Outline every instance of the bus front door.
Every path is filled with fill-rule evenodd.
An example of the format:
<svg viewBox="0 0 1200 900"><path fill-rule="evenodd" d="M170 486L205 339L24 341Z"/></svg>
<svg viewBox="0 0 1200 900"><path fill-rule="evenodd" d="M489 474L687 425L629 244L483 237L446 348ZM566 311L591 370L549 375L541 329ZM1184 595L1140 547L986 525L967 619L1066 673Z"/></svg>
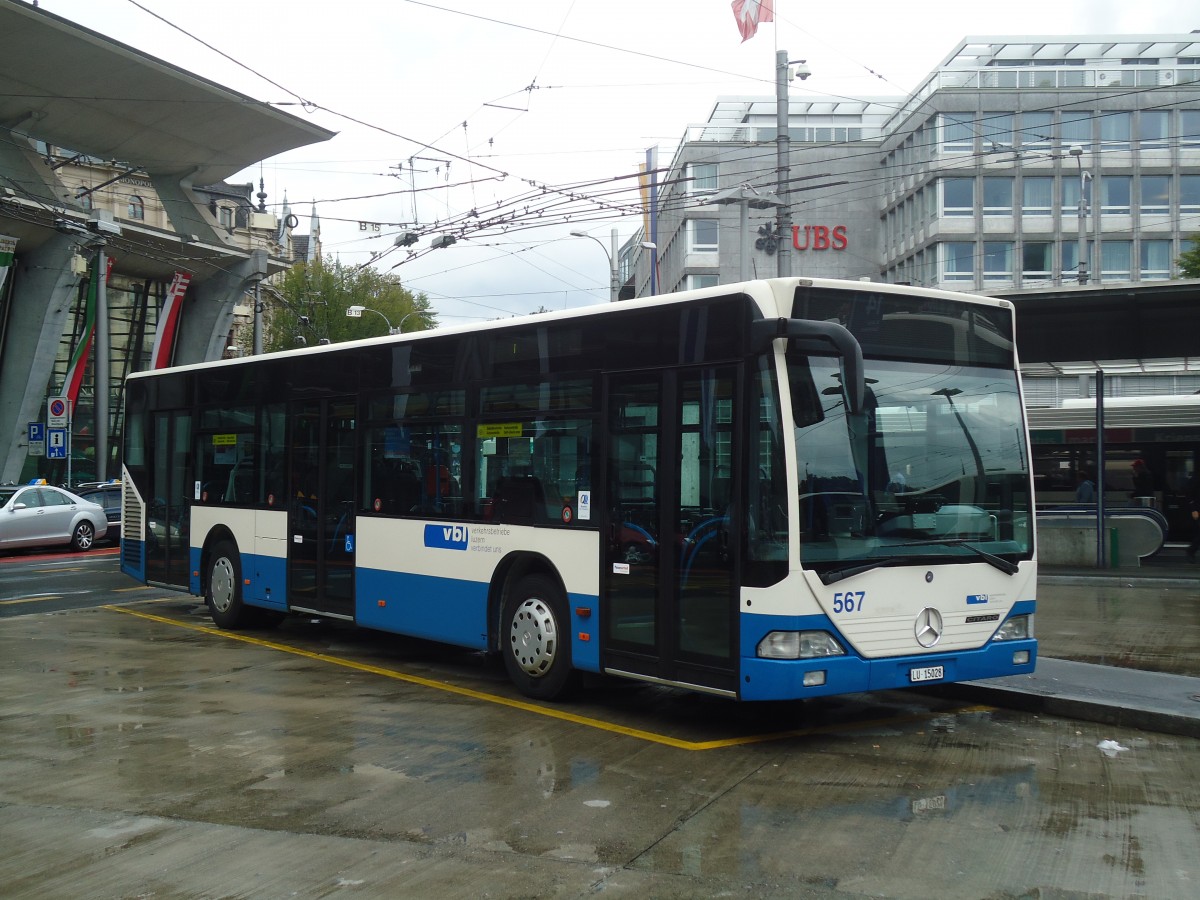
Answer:
<svg viewBox="0 0 1200 900"><path fill-rule="evenodd" d="M609 474L605 524L606 552L602 575L603 667L617 673L725 694L736 694L737 607L734 576L738 543L733 526L736 369L730 365L608 377L606 388Z"/></svg>
<svg viewBox="0 0 1200 900"><path fill-rule="evenodd" d="M354 620L355 498L355 440L356 404L352 398L296 401L289 410L289 467L288 602L291 610Z"/></svg>

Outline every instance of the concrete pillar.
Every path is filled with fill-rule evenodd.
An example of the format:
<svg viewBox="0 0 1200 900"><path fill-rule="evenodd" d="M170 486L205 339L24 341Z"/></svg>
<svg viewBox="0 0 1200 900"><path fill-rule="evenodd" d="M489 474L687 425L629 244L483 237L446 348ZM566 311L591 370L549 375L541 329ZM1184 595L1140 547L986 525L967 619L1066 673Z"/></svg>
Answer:
<svg viewBox="0 0 1200 900"><path fill-rule="evenodd" d="M0 361L0 442L0 481L12 481L19 477L27 455L27 422L44 421L44 405L48 395L47 390L60 342L80 280L71 270L71 260L76 251L77 239L66 235L53 235L39 249L22 251L18 245L19 263L8 275L13 281L12 311L3 357Z"/></svg>
<svg viewBox="0 0 1200 900"><path fill-rule="evenodd" d="M234 307L239 304L245 292L267 274L267 252L258 248L240 262L229 261L224 272L190 288L182 311L174 358L177 365L205 362L222 358L233 319Z"/></svg>

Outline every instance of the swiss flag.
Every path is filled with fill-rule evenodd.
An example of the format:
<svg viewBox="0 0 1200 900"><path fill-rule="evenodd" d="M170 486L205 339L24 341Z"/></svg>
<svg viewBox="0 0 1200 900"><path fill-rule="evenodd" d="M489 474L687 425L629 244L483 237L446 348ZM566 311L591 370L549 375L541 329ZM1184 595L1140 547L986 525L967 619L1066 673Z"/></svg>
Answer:
<svg viewBox="0 0 1200 900"><path fill-rule="evenodd" d="M754 36L761 22L773 22L773 0L733 0L731 5L743 42Z"/></svg>

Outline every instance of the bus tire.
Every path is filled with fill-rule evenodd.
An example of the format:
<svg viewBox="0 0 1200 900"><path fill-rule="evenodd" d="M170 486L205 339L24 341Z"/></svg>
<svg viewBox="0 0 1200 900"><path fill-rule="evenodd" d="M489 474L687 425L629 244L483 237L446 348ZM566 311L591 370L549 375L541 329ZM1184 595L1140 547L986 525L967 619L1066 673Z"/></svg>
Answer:
<svg viewBox="0 0 1200 900"><path fill-rule="evenodd" d="M242 602L240 555L235 544L229 541L219 541L209 555L205 586L205 600L211 616L217 626L224 629L235 629L251 627L251 612Z"/></svg>
<svg viewBox="0 0 1200 900"><path fill-rule="evenodd" d="M501 651L509 678L524 695L541 700L561 700L569 696L578 684L578 673L572 668L569 629L565 600L555 582L547 576L535 574L521 578L506 598L502 618Z"/></svg>
<svg viewBox="0 0 1200 900"><path fill-rule="evenodd" d="M254 628L272 628L280 624L287 616L284 612L248 606L242 602L242 587L240 555L235 544L226 540L217 543L210 554L205 593L205 601L211 616L218 627L231 630Z"/></svg>

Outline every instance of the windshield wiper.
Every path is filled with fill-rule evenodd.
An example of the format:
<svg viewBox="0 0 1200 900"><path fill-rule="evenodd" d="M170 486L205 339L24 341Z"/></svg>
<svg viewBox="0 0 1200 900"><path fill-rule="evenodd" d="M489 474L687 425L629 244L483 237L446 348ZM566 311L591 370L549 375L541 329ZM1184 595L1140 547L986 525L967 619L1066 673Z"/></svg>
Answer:
<svg viewBox="0 0 1200 900"><path fill-rule="evenodd" d="M864 561L859 561L840 567L817 573L823 584L828 585L882 567L914 563L914 557L890 556ZM994 567L1010 575L1018 574L1019 568L1015 563L981 549L962 539L931 539L887 545L891 547L944 546L954 547L961 546L973 552Z"/></svg>
<svg viewBox="0 0 1200 900"><path fill-rule="evenodd" d="M890 566L911 561L903 557L884 557L863 563L859 562L838 568L832 569L817 573L823 584L828 585L880 567Z"/></svg>
<svg viewBox="0 0 1200 900"><path fill-rule="evenodd" d="M1017 564L988 552L972 544L964 539L930 539L897 544L891 546L909 547L916 546L943 546L954 547L961 546L976 554L989 564L1009 575L1018 574L1019 568Z"/></svg>

